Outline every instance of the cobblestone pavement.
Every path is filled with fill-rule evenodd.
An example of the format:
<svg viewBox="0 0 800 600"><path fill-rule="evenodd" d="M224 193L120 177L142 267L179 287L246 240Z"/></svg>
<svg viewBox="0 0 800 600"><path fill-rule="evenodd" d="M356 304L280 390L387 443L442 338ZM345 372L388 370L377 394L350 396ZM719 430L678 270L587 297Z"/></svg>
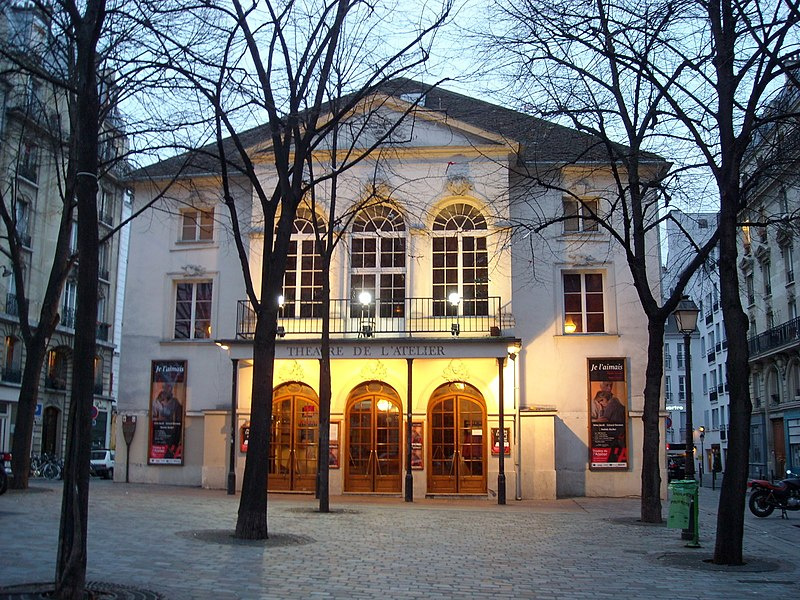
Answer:
<svg viewBox="0 0 800 600"><path fill-rule="evenodd" d="M242 542L232 539L239 497L215 490L91 481L88 581L155 591L167 600L198 598L425 599L588 598L719 599L795 597L800 587L800 513L791 513L788 522L777 515L761 520L746 514L745 567L715 567L703 561L712 555L718 491L701 490L701 549L687 549L678 530L638 523L639 499L580 498L545 502L509 500L505 507L488 500L430 499L406 503L400 498L332 497L330 514L319 514L313 496L270 495L268 542ZM61 492L60 483L36 480L29 491L10 491L0 498L0 586L53 581Z"/></svg>

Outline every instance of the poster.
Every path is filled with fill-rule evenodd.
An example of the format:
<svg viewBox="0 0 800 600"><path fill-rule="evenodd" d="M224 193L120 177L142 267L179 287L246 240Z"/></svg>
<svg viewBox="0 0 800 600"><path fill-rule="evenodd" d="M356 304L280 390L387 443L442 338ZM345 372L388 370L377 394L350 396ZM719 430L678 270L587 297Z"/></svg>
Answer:
<svg viewBox="0 0 800 600"><path fill-rule="evenodd" d="M590 470L628 469L627 423L628 411L628 386L626 374L626 358L589 358L588 363L588 374L590 427L589 454Z"/></svg>
<svg viewBox="0 0 800 600"><path fill-rule="evenodd" d="M492 455L500 455L500 440L499 438L500 428L491 428L492 440L492 446L491 451ZM510 448L511 428L504 428L504 455L510 455Z"/></svg>
<svg viewBox="0 0 800 600"><path fill-rule="evenodd" d="M424 431L422 422L412 422L411 439L411 468L414 470L421 470L424 468L423 453L423 433Z"/></svg>
<svg viewBox="0 0 800 600"><path fill-rule="evenodd" d="M153 361L151 371L150 412L150 419L148 453L148 465L183 465L184 408L186 395L186 361L172 360L174 361Z"/></svg>
<svg viewBox="0 0 800 600"><path fill-rule="evenodd" d="M339 469L340 467L339 432L339 421L331 421L329 428L329 469Z"/></svg>

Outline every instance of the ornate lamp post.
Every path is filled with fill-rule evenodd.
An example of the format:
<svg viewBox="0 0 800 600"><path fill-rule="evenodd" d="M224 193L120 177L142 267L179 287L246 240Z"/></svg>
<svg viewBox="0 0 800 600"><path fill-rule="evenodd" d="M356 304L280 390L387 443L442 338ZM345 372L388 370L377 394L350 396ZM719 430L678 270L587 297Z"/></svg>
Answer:
<svg viewBox="0 0 800 600"><path fill-rule="evenodd" d="M695 479L694 461L692 399L691 376L691 361L690 348L691 334L696 331L699 310L695 303L690 299L688 295L684 295L673 313L675 317L678 331L683 334L685 363L686 419L686 450L685 473L686 479Z"/></svg>

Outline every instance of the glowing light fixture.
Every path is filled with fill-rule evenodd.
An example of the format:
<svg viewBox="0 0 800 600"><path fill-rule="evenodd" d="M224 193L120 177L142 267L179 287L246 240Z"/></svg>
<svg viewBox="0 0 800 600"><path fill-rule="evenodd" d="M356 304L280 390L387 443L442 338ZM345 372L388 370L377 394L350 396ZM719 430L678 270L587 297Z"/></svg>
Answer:
<svg viewBox="0 0 800 600"><path fill-rule="evenodd" d="M576 325L573 321L571 317L568 317L564 324L564 331L566 334L570 334L574 333L577 329Z"/></svg>

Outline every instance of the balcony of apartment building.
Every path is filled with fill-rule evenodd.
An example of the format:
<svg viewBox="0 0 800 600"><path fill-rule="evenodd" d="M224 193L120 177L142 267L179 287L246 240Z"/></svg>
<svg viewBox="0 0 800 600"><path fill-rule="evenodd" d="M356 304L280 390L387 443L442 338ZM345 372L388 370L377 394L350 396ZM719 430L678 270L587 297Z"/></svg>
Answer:
<svg viewBox="0 0 800 600"><path fill-rule="evenodd" d="M62 311L60 317L60 325L68 329L75 330L76 320L76 312L74 308L62 307ZM111 325L109 323L97 322L96 327L96 340L107 342L109 339L110 329Z"/></svg>
<svg viewBox="0 0 800 600"><path fill-rule="evenodd" d="M500 337L504 321L500 296L475 299L435 299L431 297L416 297L396 300L366 299L331 299L330 304L330 334L335 337L345 338L462 336L471 338ZM322 319L323 303L318 301L287 302L279 308L278 327L278 337L293 337L298 338L321 335L322 331ZM255 332L256 316L249 300L239 300L238 304L236 337L242 339L252 339Z"/></svg>
<svg viewBox="0 0 800 600"><path fill-rule="evenodd" d="M766 356L800 346L800 317L798 317L767 330L748 339L749 351L751 361L758 358L762 358Z"/></svg>

